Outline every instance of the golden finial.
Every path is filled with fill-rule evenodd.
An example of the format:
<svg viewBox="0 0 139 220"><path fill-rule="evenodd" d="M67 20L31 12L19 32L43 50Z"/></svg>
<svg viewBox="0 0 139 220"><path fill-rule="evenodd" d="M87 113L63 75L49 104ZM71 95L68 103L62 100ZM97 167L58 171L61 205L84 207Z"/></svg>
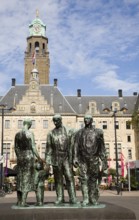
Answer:
<svg viewBox="0 0 139 220"><path fill-rule="evenodd" d="M37 8L36 12L36 16L38 19L39 15L39 10Z"/></svg>

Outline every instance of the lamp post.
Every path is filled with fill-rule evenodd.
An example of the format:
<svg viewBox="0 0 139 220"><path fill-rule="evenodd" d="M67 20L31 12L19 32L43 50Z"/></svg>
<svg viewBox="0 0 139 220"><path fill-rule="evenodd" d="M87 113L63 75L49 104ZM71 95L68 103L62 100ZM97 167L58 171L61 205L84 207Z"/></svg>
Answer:
<svg viewBox="0 0 139 220"><path fill-rule="evenodd" d="M118 156L117 141L117 136L116 121L116 111L113 111L114 123L114 128L115 142L115 151L116 165L116 180L117 188L119 185L119 179L118 164Z"/></svg>
<svg viewBox="0 0 139 220"><path fill-rule="evenodd" d="M113 112L112 107L112 106L109 108L104 108L103 111L106 112L111 112L113 113L114 121L114 130L115 144L115 152L116 166L116 184L117 188L116 186L117 192L118 195L119 193L119 179L118 164L118 156L117 141L117 136L116 121L116 116L117 112L125 112L128 110L126 109L128 108L124 107L119 110L114 110Z"/></svg>
<svg viewBox="0 0 139 220"><path fill-rule="evenodd" d="M7 111L12 111L16 109L12 107L10 108L6 108L6 105L0 105L2 119L1 130L1 154L3 157L3 147L4 133L4 112ZM2 189L3 183L3 163L1 163L0 166L0 189Z"/></svg>
<svg viewBox="0 0 139 220"><path fill-rule="evenodd" d="M128 190L130 193L131 188L130 175L130 170L129 157L128 160L127 164L128 168Z"/></svg>

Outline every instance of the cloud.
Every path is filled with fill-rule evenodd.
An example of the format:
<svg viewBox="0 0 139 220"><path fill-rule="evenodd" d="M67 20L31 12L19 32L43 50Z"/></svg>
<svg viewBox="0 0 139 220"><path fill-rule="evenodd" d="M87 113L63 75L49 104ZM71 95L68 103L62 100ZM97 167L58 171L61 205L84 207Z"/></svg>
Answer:
<svg viewBox="0 0 139 220"><path fill-rule="evenodd" d="M2 72L0 72L0 96L6 93L7 91L8 89L9 91L9 87L11 84L11 82L8 75L5 74L4 71Z"/></svg>
<svg viewBox="0 0 139 220"><path fill-rule="evenodd" d="M126 93L130 91L138 91L139 85L139 83L137 82L135 82L130 79L130 81L127 79L123 79L125 80L120 79L115 71L110 71L95 77L92 81L93 83L95 82L98 88L106 89L108 91L112 90L117 91L119 89L123 89L125 92Z"/></svg>
<svg viewBox="0 0 139 220"><path fill-rule="evenodd" d="M26 49L26 39L29 35L28 26L35 17L35 12L37 8L39 11L40 17L45 24L46 22L46 34L49 39L48 49L50 53L50 75L51 77L55 76L60 79L82 79L85 85L86 77L98 77L102 78L103 73L110 73L111 71L116 73L116 83L124 82L122 78L127 71L125 71L124 66L130 65L138 59L139 55L139 27L138 23L139 17L139 0L132 0L116 1L114 0L108 1L98 0L72 0L68 1L64 0L39 0L29 0L1 0L0 14L1 24L0 47L0 70L3 70L7 76L13 77L17 77L17 82L23 80L24 72L24 52ZM128 77L129 88L131 89L137 85ZM135 69L128 73L137 72L138 66L133 68ZM115 88L110 86L111 90L115 90ZM99 81L96 81L99 87ZM122 76L118 74L122 72ZM107 87L102 88L107 89Z"/></svg>

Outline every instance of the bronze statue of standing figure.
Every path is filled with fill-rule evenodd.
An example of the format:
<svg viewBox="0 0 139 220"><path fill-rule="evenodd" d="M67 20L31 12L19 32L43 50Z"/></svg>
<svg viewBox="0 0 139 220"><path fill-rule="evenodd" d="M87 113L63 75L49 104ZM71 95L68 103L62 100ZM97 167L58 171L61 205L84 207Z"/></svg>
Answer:
<svg viewBox="0 0 139 220"><path fill-rule="evenodd" d="M35 187L36 199L37 201L36 206L43 206L44 202L44 196L45 184L45 180L48 179L49 175L49 169L46 168L48 167L44 167L44 165L43 161L38 161L38 159L35 163L35 176L34 181Z"/></svg>
<svg viewBox="0 0 139 220"><path fill-rule="evenodd" d="M64 177L66 182L66 186L68 191L69 197L69 202L72 204L76 204L77 202L75 190L74 178L73 173L72 166L72 162L70 161L71 155L71 142L70 144L71 138L71 132L68 131L62 124L62 119L61 115L54 115L53 120L55 127L47 136L46 151L46 163L53 166L53 170L54 176L57 199L55 203L57 205L64 203L64 192L63 175Z"/></svg>
<svg viewBox="0 0 139 220"><path fill-rule="evenodd" d="M105 148L103 135L103 131L100 129L95 129L92 125L93 119L91 115L85 115L84 119L85 127L81 129L76 133L75 137L74 154L74 158L73 160L74 166L79 168L79 176L81 184L82 196L83 194L83 200L82 205L85 206L90 204L94 205L98 205L99 191L99 186L101 179L103 171L107 169L107 160ZM102 167L100 171L100 168L100 162L102 163Z"/></svg>
<svg viewBox="0 0 139 220"><path fill-rule="evenodd" d="M34 161L35 157L41 160L41 159L38 153L35 145L34 134L29 130L32 124L32 121L29 119L25 119L23 122L23 129L16 134L15 137L15 151L17 158L17 204L18 206L27 207L26 199L27 199L28 192L33 191L35 190L34 185L34 172L35 170L34 165Z"/></svg>

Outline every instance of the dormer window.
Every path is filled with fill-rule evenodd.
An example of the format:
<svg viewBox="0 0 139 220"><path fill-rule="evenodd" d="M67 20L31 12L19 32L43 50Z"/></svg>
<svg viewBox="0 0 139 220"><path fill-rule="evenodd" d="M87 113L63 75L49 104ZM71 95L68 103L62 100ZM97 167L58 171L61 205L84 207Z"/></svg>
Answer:
<svg viewBox="0 0 139 220"><path fill-rule="evenodd" d="M89 111L91 114L95 114L97 110L97 107L96 102L90 102L89 105Z"/></svg>
<svg viewBox="0 0 139 220"><path fill-rule="evenodd" d="M120 110L120 106L119 102L112 102L112 110L115 111L119 111Z"/></svg>

